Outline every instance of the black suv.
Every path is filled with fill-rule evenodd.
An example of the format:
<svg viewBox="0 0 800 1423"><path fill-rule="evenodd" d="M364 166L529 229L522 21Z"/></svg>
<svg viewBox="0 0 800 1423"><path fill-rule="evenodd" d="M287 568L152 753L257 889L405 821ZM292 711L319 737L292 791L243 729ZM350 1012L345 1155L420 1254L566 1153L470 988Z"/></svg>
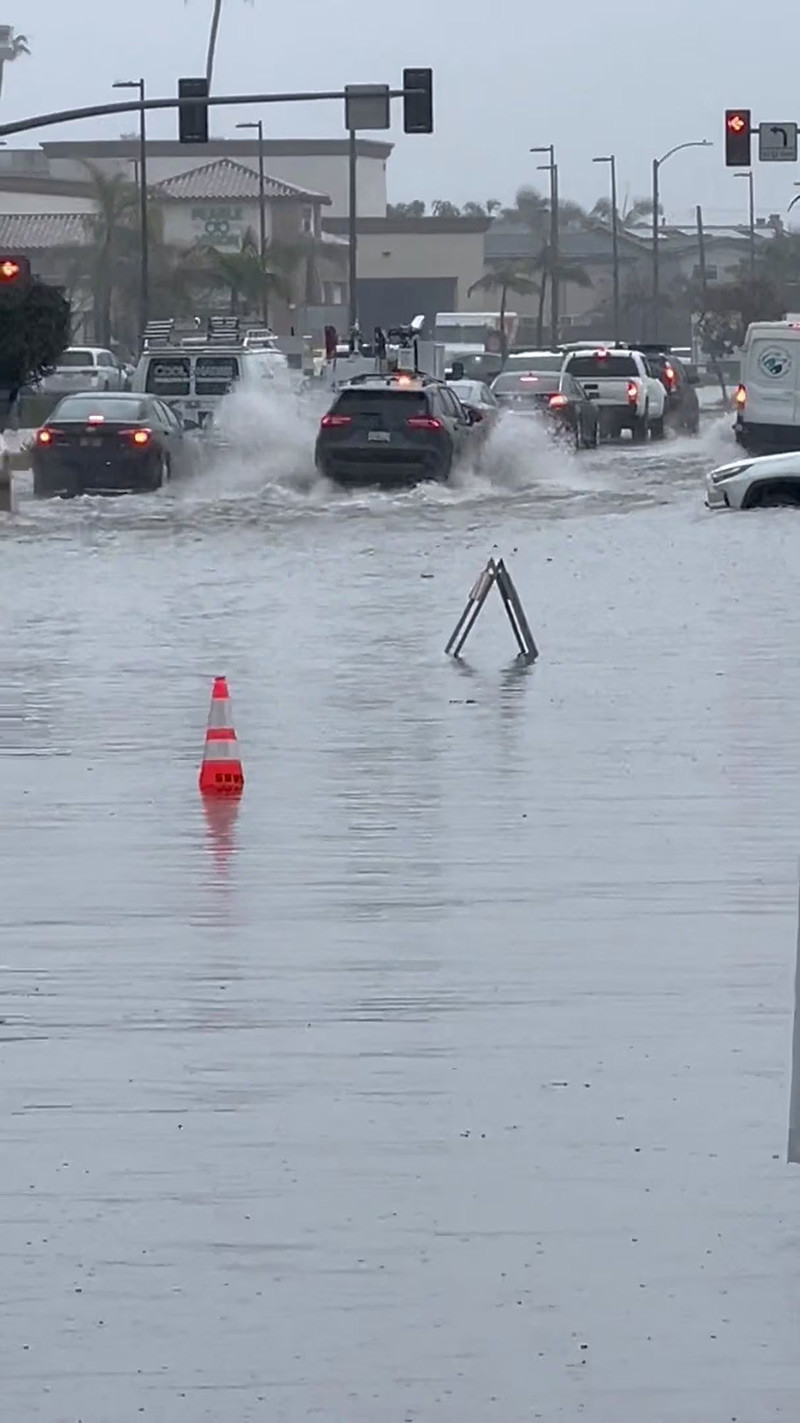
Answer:
<svg viewBox="0 0 800 1423"><path fill-rule="evenodd" d="M635 347L644 355L651 374L662 382L666 391L665 418L667 424L683 433L697 434L699 430L700 408L695 386L698 382L695 369L687 367L665 347L647 345Z"/></svg>
<svg viewBox="0 0 800 1423"><path fill-rule="evenodd" d="M464 408L454 392L441 381L420 375L396 373L357 377L341 388L327 414L322 419L314 453L317 467L325 476L339 483L353 485L415 483L424 480L447 481L453 467L472 447L476 431L472 414Z"/></svg>

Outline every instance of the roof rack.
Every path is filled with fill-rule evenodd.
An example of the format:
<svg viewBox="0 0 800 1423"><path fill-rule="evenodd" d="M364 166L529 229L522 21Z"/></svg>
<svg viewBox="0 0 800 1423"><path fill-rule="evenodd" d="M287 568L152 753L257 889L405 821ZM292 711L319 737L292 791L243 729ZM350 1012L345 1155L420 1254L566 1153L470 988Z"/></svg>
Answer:
<svg viewBox="0 0 800 1423"><path fill-rule="evenodd" d="M239 317L210 316L205 322L199 317L184 319L171 318L154 320L147 323L143 337L143 348L147 350L163 347L181 347L190 348L206 346L226 346L242 344Z"/></svg>
<svg viewBox="0 0 800 1423"><path fill-rule="evenodd" d="M270 327L250 327L245 330L243 344L246 348L275 348L277 337Z"/></svg>

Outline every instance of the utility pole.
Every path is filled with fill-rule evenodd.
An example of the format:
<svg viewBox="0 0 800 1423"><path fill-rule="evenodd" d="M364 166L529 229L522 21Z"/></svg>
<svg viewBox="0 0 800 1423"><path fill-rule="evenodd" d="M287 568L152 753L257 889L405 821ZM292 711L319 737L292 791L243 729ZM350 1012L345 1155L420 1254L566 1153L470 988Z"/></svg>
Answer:
<svg viewBox="0 0 800 1423"><path fill-rule="evenodd" d="M259 239L260 264L262 279L261 297L260 306L262 323L265 328L269 323L269 307L266 278L266 196L265 173L264 134L263 119L253 122L244 122L236 124L238 129L257 130L258 139L259 220Z"/></svg>
<svg viewBox="0 0 800 1423"><path fill-rule="evenodd" d="M358 323L357 276L358 269L357 250L357 131L351 128L348 135L349 151L349 273L348 281L349 291L349 325L351 337Z"/></svg>
<svg viewBox="0 0 800 1423"><path fill-rule="evenodd" d="M142 341L149 317L149 241L146 136L145 80L141 79L115 83L111 86L116 89L136 89L139 94L140 105L138 182L139 192L140 262L139 333Z"/></svg>
<svg viewBox="0 0 800 1423"><path fill-rule="evenodd" d="M616 343L620 338L620 279L619 256L619 218L617 202L617 180L615 155L594 158L593 162L609 165L610 171L611 199L612 268L613 301L613 335Z"/></svg>
<svg viewBox="0 0 800 1423"><path fill-rule="evenodd" d="M559 279L558 274L560 262L559 199L558 176L554 144L530 148L531 153L540 153L549 155L549 162L540 166L540 170L550 172L550 238L549 242L550 256L551 319L551 342L554 349L558 346L560 321L559 304Z"/></svg>
<svg viewBox="0 0 800 1423"><path fill-rule="evenodd" d="M754 181L754 174L752 168L745 172L738 172L734 176L738 178L746 178L748 182L749 195L748 208L749 234L749 274L751 283L755 282L756 272L756 227Z"/></svg>

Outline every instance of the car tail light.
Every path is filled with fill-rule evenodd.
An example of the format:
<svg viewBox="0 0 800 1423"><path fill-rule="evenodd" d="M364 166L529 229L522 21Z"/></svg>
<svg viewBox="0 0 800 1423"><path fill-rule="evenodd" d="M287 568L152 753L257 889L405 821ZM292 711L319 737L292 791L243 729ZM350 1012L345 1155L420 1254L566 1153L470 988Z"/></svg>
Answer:
<svg viewBox="0 0 800 1423"><path fill-rule="evenodd" d="M443 428L442 422L436 417L427 415L410 416L406 422L409 428L418 430L441 431Z"/></svg>
<svg viewBox="0 0 800 1423"><path fill-rule="evenodd" d="M674 390L676 383L676 375L674 369L670 364L666 364L663 373L666 386L670 390Z"/></svg>
<svg viewBox="0 0 800 1423"><path fill-rule="evenodd" d="M35 437L35 442L40 445L48 445L52 443L53 435L51 431L47 428L43 428L38 430Z"/></svg>
<svg viewBox="0 0 800 1423"><path fill-rule="evenodd" d="M352 422L351 417L346 415L338 414L326 414L321 421L321 428L325 429L332 428L339 428L349 426Z"/></svg>
<svg viewBox="0 0 800 1423"><path fill-rule="evenodd" d="M746 388L743 384L739 384L735 393L734 399L737 409L741 411L745 406L747 397Z"/></svg>
<svg viewBox="0 0 800 1423"><path fill-rule="evenodd" d="M146 445L150 442L152 435L152 431L148 428L140 428L124 429L119 431L120 438L127 439L137 446L142 447Z"/></svg>
<svg viewBox="0 0 800 1423"><path fill-rule="evenodd" d="M90 424L97 424L104 423L105 417L102 415L96 414L88 416L87 423Z"/></svg>
<svg viewBox="0 0 800 1423"><path fill-rule="evenodd" d="M562 393L555 393L550 396L549 401L550 408L558 409L567 406L568 402L568 398Z"/></svg>
<svg viewBox="0 0 800 1423"><path fill-rule="evenodd" d="M629 404L634 405L638 404L639 392L636 382L629 381L627 387L627 399Z"/></svg>

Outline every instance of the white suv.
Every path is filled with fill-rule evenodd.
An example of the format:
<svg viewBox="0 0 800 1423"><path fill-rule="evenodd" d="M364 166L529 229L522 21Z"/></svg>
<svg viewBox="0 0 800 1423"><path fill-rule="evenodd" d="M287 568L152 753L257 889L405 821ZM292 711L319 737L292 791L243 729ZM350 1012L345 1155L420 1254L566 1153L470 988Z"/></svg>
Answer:
<svg viewBox="0 0 800 1423"><path fill-rule="evenodd" d="M42 381L42 389L49 392L116 391L126 389L127 374L109 349L104 348L70 347L65 350L59 358L55 370Z"/></svg>
<svg viewBox="0 0 800 1423"><path fill-rule="evenodd" d="M631 430L634 442L644 442L649 432L654 439L663 439L666 392L660 380L651 373L646 358L641 352L617 347L600 347L593 349L581 349L568 352L563 369L580 382L590 400L598 406L601 432L604 437L617 436L625 429Z"/></svg>

